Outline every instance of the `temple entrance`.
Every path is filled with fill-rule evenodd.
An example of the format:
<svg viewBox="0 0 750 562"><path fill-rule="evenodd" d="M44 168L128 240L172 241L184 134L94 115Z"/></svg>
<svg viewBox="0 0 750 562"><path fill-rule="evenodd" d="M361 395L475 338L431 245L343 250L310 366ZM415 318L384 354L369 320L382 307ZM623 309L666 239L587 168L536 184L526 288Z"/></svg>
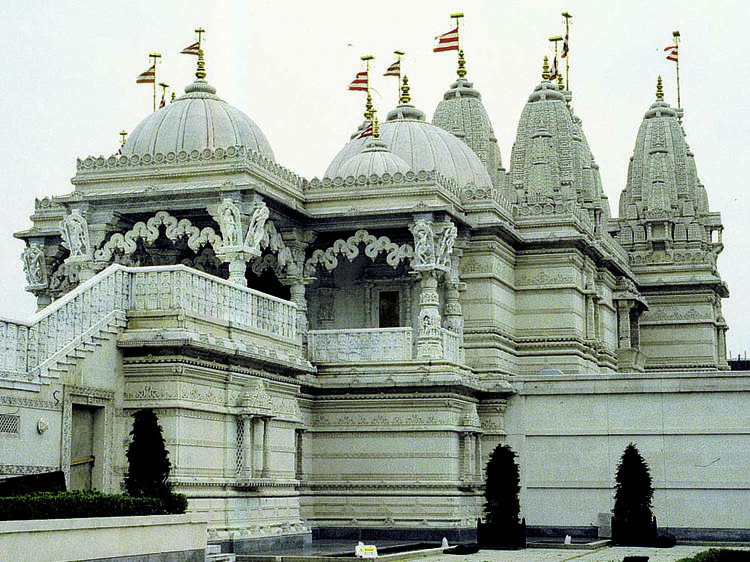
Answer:
<svg viewBox="0 0 750 562"><path fill-rule="evenodd" d="M96 444L97 430L103 423L103 408L91 407L73 404L72 412L71 451L70 474L70 490L89 490L97 488L95 475L96 459Z"/></svg>

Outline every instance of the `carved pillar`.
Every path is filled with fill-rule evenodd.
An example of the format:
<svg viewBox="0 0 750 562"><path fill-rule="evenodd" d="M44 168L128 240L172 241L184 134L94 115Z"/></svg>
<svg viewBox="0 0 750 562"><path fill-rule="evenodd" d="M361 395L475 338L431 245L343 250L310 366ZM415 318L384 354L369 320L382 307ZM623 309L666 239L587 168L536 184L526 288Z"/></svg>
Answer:
<svg viewBox="0 0 750 562"><path fill-rule="evenodd" d="M442 340L440 331L441 321L439 306L439 296L437 290L438 281L436 272L431 270L420 272L419 326L416 345L417 359L426 360L442 358Z"/></svg>
<svg viewBox="0 0 750 562"><path fill-rule="evenodd" d="M261 477L264 478L269 478L270 470L270 462L269 439L269 432L270 418L266 417L262 419L263 428L262 455L263 459Z"/></svg>
<svg viewBox="0 0 750 562"><path fill-rule="evenodd" d="M476 432L475 437L475 459L476 463L475 468L475 473L477 480L483 480L482 468L482 434Z"/></svg>
<svg viewBox="0 0 750 562"><path fill-rule="evenodd" d="M630 310L633 305L632 301L624 300L618 300L617 303L618 327L618 348L621 349L631 348L631 335L630 330L631 326L630 317Z"/></svg>
<svg viewBox="0 0 750 562"><path fill-rule="evenodd" d="M253 477L253 444L254 430L253 432L254 419L252 415L241 414L242 423L237 427L242 430L237 439L240 450L237 455L242 457L238 459L241 470L238 470L238 478L248 479Z"/></svg>
<svg viewBox="0 0 750 562"><path fill-rule="evenodd" d="M439 276L449 271L457 233L455 225L448 219L433 226L433 217L430 213L417 215L411 228L414 239L414 255L412 261L412 268L420 277L420 293L416 348L416 356L418 360L431 360L443 358L442 337L441 331L442 325L437 288ZM458 301L456 297L451 305L454 309Z"/></svg>
<svg viewBox="0 0 750 562"><path fill-rule="evenodd" d="M720 312L717 321L717 343L718 347L717 352L718 368L722 370L728 370L729 368L727 361L726 342L726 333L728 329L728 325Z"/></svg>
<svg viewBox="0 0 750 562"><path fill-rule="evenodd" d="M446 275L445 281L444 302L444 327L449 330L463 337L463 318L462 309L460 301L460 292L465 289L465 284L460 282L459 271L459 263L462 250L456 248L453 253L453 257L451 261L450 268Z"/></svg>
<svg viewBox="0 0 750 562"><path fill-rule="evenodd" d="M229 281L245 287L247 286L247 280L245 275L247 264L240 253L229 256Z"/></svg>
<svg viewBox="0 0 750 562"><path fill-rule="evenodd" d="M283 284L290 286L290 300L297 305L296 331L303 344L306 345L309 325L308 310L306 295L306 286L315 282L315 277L304 277L305 252L310 243L315 240L315 233L310 231L302 231L298 229L282 231L282 237L291 254L291 260L286 267L287 277L281 280Z"/></svg>
<svg viewBox="0 0 750 562"><path fill-rule="evenodd" d="M295 478L299 480L304 479L304 475L303 454L304 450L303 446L304 440L304 428L295 428Z"/></svg>
<svg viewBox="0 0 750 562"><path fill-rule="evenodd" d="M265 462L264 454L265 452L265 428L264 418L258 417L253 417L253 464L253 471L252 473L254 477L262 477L262 468Z"/></svg>

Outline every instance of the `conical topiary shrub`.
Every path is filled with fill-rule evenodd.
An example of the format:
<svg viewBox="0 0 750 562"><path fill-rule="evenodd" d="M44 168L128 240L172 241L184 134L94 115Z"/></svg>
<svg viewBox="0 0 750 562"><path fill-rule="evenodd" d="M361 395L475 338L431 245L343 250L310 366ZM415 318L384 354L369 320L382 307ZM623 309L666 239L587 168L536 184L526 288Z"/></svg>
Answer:
<svg viewBox="0 0 750 562"><path fill-rule="evenodd" d="M520 504L519 500L520 486L519 468L516 462L516 454L509 445L498 445L491 454L487 465L484 497L485 501L484 508L486 516L486 523L478 523L478 542L482 548L525 548L525 521L520 520Z"/></svg>
<svg viewBox="0 0 750 562"><path fill-rule="evenodd" d="M625 449L617 467L612 526L612 540L613 544L630 545L646 545L653 544L656 539L656 523L651 510L653 494L652 478L647 464L633 443L629 443Z"/></svg>
<svg viewBox="0 0 750 562"><path fill-rule="evenodd" d="M167 480L171 469L171 465L162 432L156 415L151 409L143 409L135 412L132 416L134 420L131 432L132 439L126 454L128 461L128 470L125 477L124 484L127 493L132 496L139 497L165 497L171 493L171 487Z"/></svg>

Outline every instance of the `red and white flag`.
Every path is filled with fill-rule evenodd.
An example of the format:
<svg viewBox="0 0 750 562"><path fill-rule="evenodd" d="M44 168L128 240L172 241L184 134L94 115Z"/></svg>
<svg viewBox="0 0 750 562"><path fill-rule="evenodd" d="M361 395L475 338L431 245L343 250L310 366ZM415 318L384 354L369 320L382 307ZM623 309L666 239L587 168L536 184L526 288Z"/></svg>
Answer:
<svg viewBox="0 0 750 562"><path fill-rule="evenodd" d="M390 65L384 74L384 76L391 76L400 77L400 60L397 60L397 61Z"/></svg>
<svg viewBox="0 0 750 562"><path fill-rule="evenodd" d="M561 58L566 58L568 55L569 51L568 34L566 33L563 43L562 53L561 54Z"/></svg>
<svg viewBox="0 0 750 562"><path fill-rule="evenodd" d="M459 49L459 43L458 27L441 35L435 37L438 41L437 47L434 47L433 52L440 52Z"/></svg>
<svg viewBox="0 0 750 562"><path fill-rule="evenodd" d="M557 56L555 56L553 60L552 65L549 71L550 75L550 80L554 81L555 80L556 80L558 75L557 60Z"/></svg>
<svg viewBox="0 0 750 562"><path fill-rule="evenodd" d="M183 49L180 53L183 54L194 55L199 56L200 44L199 42L196 42L192 44Z"/></svg>
<svg viewBox="0 0 750 562"><path fill-rule="evenodd" d="M678 62L678 45L671 45L663 49L666 53L666 59L674 62Z"/></svg>
<svg viewBox="0 0 750 562"><path fill-rule="evenodd" d="M373 134L373 126L372 122L369 122L369 123L365 129L357 136L357 139L362 139L367 137L371 137Z"/></svg>
<svg viewBox="0 0 750 562"><path fill-rule="evenodd" d="M155 65L152 65L151 67L142 73L137 77L136 82L140 84L145 83L155 83Z"/></svg>
<svg viewBox="0 0 750 562"><path fill-rule="evenodd" d="M368 73L365 71L357 73L355 78L349 85L348 89L352 91L368 91Z"/></svg>

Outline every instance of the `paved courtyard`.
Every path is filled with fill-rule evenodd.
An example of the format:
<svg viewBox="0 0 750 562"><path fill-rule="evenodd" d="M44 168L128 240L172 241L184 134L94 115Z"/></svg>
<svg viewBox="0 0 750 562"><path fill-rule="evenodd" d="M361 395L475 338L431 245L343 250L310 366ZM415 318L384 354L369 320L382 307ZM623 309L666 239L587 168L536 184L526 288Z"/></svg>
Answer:
<svg viewBox="0 0 750 562"><path fill-rule="evenodd" d="M672 562L709 549L707 546L691 546L679 545L669 549L664 549L641 547L606 547L596 550L529 549L518 551L500 551L484 550L468 556L441 555L424 559L433 562L495 562L562 562L566 561L587 562L593 561L608 562L612 561L621 562L625 556L632 555L649 556L649 562ZM747 550L750 562L750 547L728 547Z"/></svg>

